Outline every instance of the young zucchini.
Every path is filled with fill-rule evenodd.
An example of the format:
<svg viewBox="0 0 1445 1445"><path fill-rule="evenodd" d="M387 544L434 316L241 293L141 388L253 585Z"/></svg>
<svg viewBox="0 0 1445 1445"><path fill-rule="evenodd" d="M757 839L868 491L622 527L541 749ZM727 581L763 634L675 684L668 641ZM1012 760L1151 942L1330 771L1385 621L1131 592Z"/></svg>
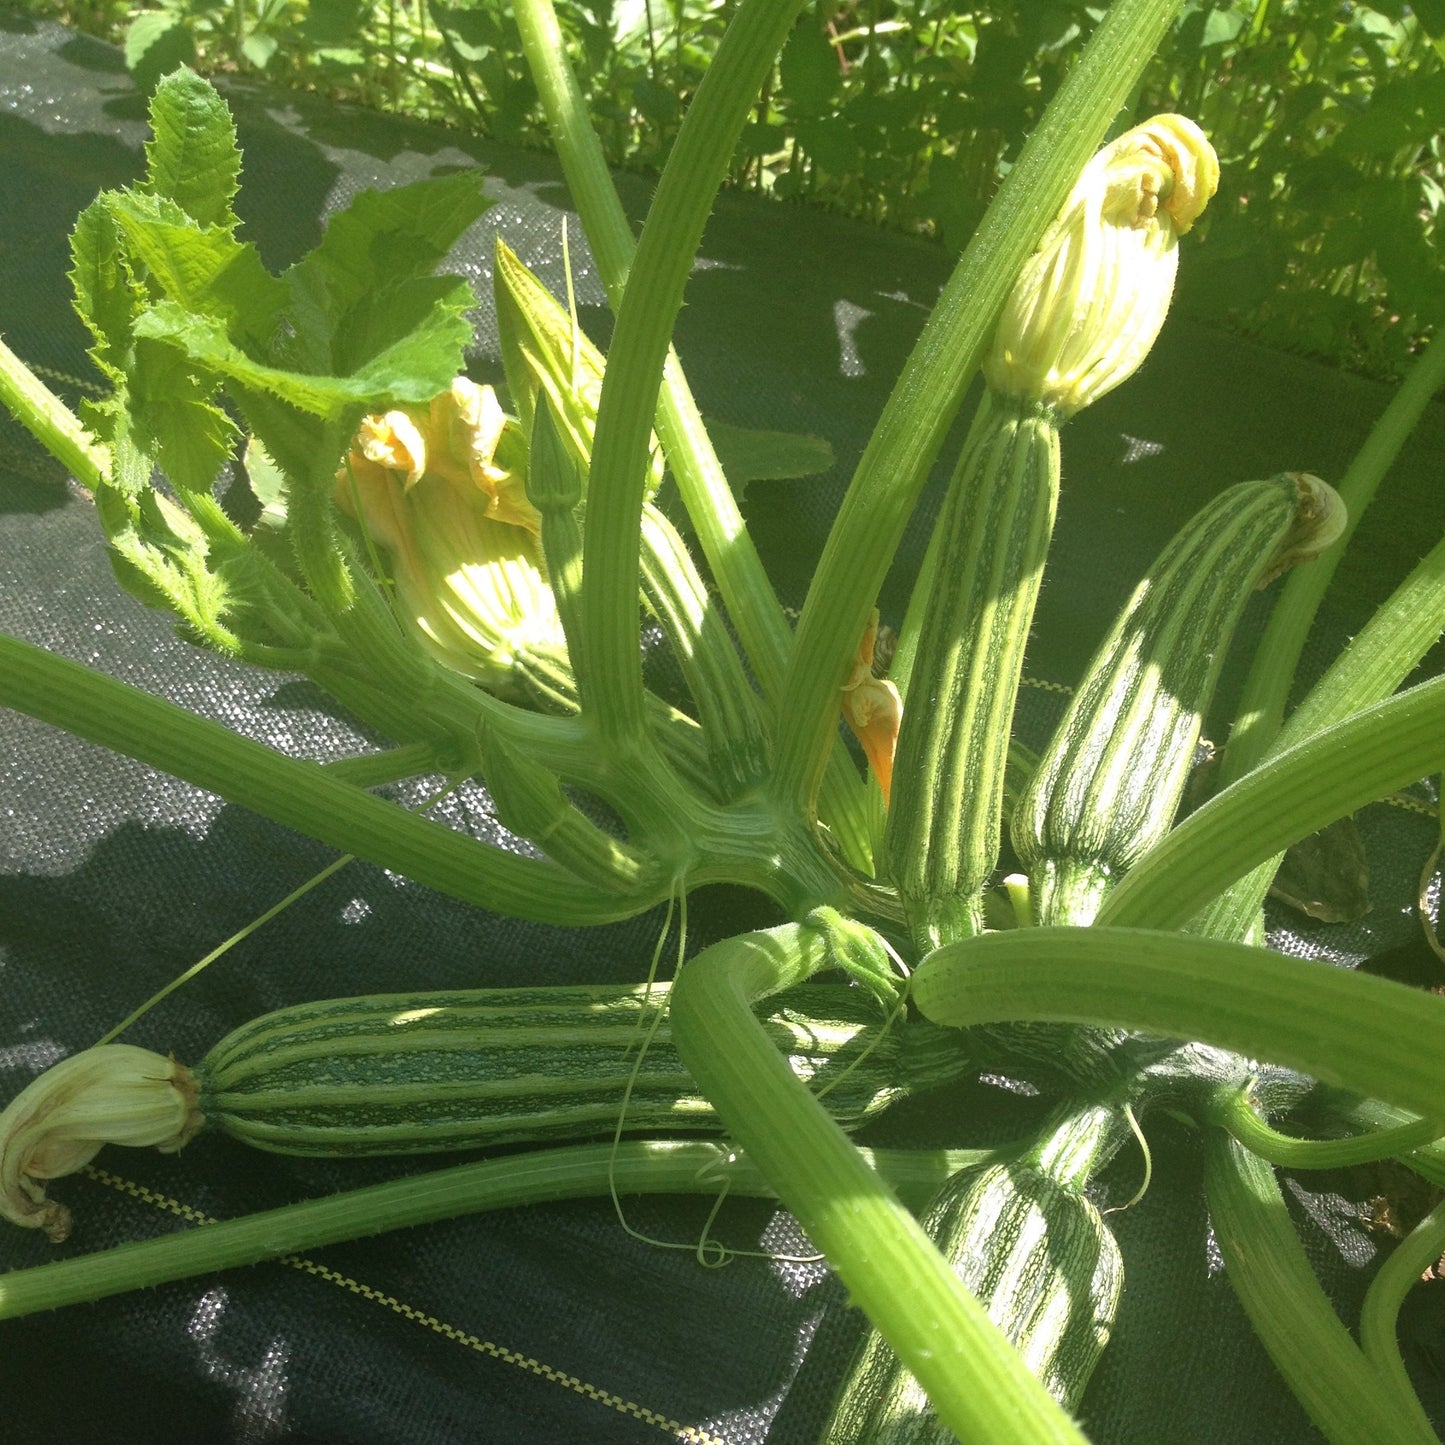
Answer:
<svg viewBox="0 0 1445 1445"><path fill-rule="evenodd" d="M1083 1182L1113 1151L1118 1135L1118 1115L1099 1109L1071 1121L1022 1158L953 1175L920 1218L920 1223L1045 1387L1066 1409L1076 1407L1108 1340L1122 1284L1122 1261L1116 1242L1096 1207L1082 1193ZM869 1335L854 1363L822 1439L830 1445L950 1445L955 1436L935 1417L926 1394L877 1332Z"/></svg>
<svg viewBox="0 0 1445 1445"><path fill-rule="evenodd" d="M76 1054L38 1077L0 1115L0 1215L63 1239L69 1214L44 1196L43 1181L79 1170L108 1141L175 1151L206 1127L275 1153L328 1156L424 1153L519 1143L608 1137L620 1123L628 1132L721 1133L719 1122L675 1052L665 1011L668 986L605 985L389 995L321 1001L283 1009L243 1025L224 1038L193 1069L131 1045L105 1045ZM765 1024L782 1054L844 1126L859 1124L902 1096L950 1082L969 1070L961 1032L921 1022L885 1021L881 1006L859 988L811 983L767 1000Z"/></svg>
<svg viewBox="0 0 1445 1445"><path fill-rule="evenodd" d="M243 1025L214 1047L194 1069L204 1123L255 1146L285 1153L346 1155L425 1152L611 1134L620 1119L628 1130L716 1131L719 1124L673 1049L667 1017L650 1027L668 992L663 985L511 989L334 1000L288 1008ZM965 1066L958 1039L948 1030L899 1024L883 1029L877 1005L848 986L810 986L773 999L766 1023L780 1050L842 1123L859 1123L906 1092L956 1078Z"/></svg>
<svg viewBox="0 0 1445 1445"><path fill-rule="evenodd" d="M1294 564L1314 556L1338 536L1345 517L1339 496L1322 481L1299 472L1229 487L1193 516L1153 564L1093 660L1013 816L1013 847L1030 875L1035 923L1088 925L1111 885L1172 827L1207 709L1236 625L1251 594Z"/></svg>

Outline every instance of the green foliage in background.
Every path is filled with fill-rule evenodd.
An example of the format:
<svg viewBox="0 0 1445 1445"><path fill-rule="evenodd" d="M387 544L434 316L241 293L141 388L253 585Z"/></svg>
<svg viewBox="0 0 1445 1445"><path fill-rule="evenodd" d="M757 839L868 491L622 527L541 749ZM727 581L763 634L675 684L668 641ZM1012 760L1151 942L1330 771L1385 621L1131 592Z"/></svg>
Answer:
<svg viewBox="0 0 1445 1445"><path fill-rule="evenodd" d="M1327 0L1191 3L1142 82L1124 125L1164 109L1198 116L1224 166L1218 202L1195 238L1181 310L1231 325L1271 345L1392 377L1445 315L1440 229L1445 187L1445 0L1382 0L1378 7ZM836 209L961 248L1104 7L1081 0L995 0L974 7L951 0L822 0L793 30L731 165L734 185ZM523 144L548 145L510 4L495 0L173 0L144 11L114 0L36 1L72 23L123 42L131 71L147 87L180 61L214 72L237 69ZM559 13L610 162L618 168L659 169L737 0L560 0Z"/></svg>

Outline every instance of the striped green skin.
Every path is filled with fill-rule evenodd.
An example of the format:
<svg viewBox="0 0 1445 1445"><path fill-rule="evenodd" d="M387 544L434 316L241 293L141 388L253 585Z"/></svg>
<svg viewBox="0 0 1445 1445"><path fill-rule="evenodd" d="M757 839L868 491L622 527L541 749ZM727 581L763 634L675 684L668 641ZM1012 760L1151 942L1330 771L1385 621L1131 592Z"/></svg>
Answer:
<svg viewBox="0 0 1445 1445"><path fill-rule="evenodd" d="M1113 881L1170 829L1186 782L1206 710L1236 625L1248 599L1273 566L1301 511L1301 488L1293 477L1285 475L1227 488L1191 519L1156 560L1095 656L1011 820L1014 849L1030 875L1036 924L1088 924Z"/></svg>
<svg viewBox="0 0 1445 1445"><path fill-rule="evenodd" d="M1065 1408L1075 1408L1108 1340L1123 1283L1122 1260L1115 1240L1092 1202L1027 1162L1015 1161L953 1176L919 1221L1047 1389ZM870 1334L847 1379L823 1438L830 1445L955 1445L955 1436L937 1420L924 1392L880 1336Z"/></svg>
<svg viewBox="0 0 1445 1445"><path fill-rule="evenodd" d="M1012 722L1026 644L1053 526L1060 468L1057 424L1049 411L988 393L958 463L938 525L942 540L922 620L898 745L886 838L888 865L920 952L982 931L982 890L999 859L1003 795ZM921 691L925 679L934 690L930 696Z"/></svg>
<svg viewBox="0 0 1445 1445"><path fill-rule="evenodd" d="M616 1127L635 1071L623 1121L627 1131L722 1132L672 1045L666 1017L651 1031L666 985L511 989L329 1000L285 1009L246 1023L217 1044L195 1069L205 1124L259 1148L287 1154L346 1156L435 1152L513 1143L609 1136ZM860 1123L903 1094L959 1078L968 1068L959 1031L900 1021L884 1028L876 1004L848 986L811 985L768 1000L767 1025L779 1047L842 1123Z"/></svg>

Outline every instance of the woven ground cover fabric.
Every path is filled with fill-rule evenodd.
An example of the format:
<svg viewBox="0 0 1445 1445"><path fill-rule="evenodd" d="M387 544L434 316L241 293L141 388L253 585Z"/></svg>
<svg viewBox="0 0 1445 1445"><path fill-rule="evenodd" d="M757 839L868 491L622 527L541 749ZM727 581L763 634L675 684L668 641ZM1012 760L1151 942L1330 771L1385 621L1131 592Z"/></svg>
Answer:
<svg viewBox="0 0 1445 1445"><path fill-rule="evenodd" d="M681 1440L804 1445L815 1440L861 1323L786 1214L766 1202L728 1201L713 1229L730 1246L777 1255L704 1270L692 1256L710 1201L626 1200L633 1229L686 1247L669 1251L625 1234L606 1200L480 1215L0 1326L4 1436L123 1442L302 1441L403 1445ZM98 1037L155 990L331 860L329 850L181 783L9 712L0 712L0 1098ZM830 216L724 195L679 322L678 349L708 417L827 437L838 459L827 477L750 487L744 509L785 605L798 607L847 476L949 265L941 251ZM1224 484L1299 468L1336 480L1390 395L1387 389L1174 320L1142 374L1065 430L1062 514L1029 662L1028 723L1040 735L1138 574L1184 518ZM193 1061L237 1023L290 1002L365 992L640 979L662 926L660 913L584 934L487 915L363 864L352 864L136 1025L130 1041ZM1116 1337L1082 1407L1085 1428L1099 1444L1305 1442L1318 1437L1252 1337L1209 1236L1196 1143L1185 1128L1154 1123L1155 1183L1138 1205L1113 1217L1128 1275ZM0 425L0 628L126 680L300 757L332 759L378 743L310 686L202 654L116 587L88 499L9 423ZM145 112L116 51L53 26L11 17L0 30L0 334L73 403L93 384L84 331L68 305L66 232L95 193L139 174ZM274 270L315 244L326 214L359 190L475 167L494 203L452 258L482 295L471 372L501 380L489 291L491 242L497 230L558 291L566 192L553 160L238 82L226 83L245 153L242 221ZM96 1161L107 1174L57 1184L78 1225L63 1247L9 1227L0 1236L0 1268L17 1268L416 1171L425 1163L283 1160L203 1135L178 1158L109 1149ZM1326 607L1313 671L1353 632L1445 526L1445 407L1433 405L1386 485ZM1436 823L1423 813L1380 807L1361 817L1371 861L1372 912L1352 926L1273 916L1281 945L1428 981L1433 965L1410 905ZM1286 1188L1311 1252L1348 1321L1382 1243L1361 1225L1362 1181L1334 1175L1294 1178ZM875 1142L963 1145L1019 1131L1031 1101L973 1083L906 1106L871 1134ZM1438 1424L1445 1422L1445 1283L1416 1293L1404 1324L1410 1362ZM703 892L691 912L690 949L777 919L767 905L737 890ZM935 478L880 606L898 622L941 491ZM573 219L570 253L584 325L605 341L603 294ZM471 791L446 804L457 827L500 839L486 795ZM1127 1150L1098 1183L1101 1203L1123 1203L1136 1189L1141 1160ZM624 200L640 216L651 184L623 177Z"/></svg>

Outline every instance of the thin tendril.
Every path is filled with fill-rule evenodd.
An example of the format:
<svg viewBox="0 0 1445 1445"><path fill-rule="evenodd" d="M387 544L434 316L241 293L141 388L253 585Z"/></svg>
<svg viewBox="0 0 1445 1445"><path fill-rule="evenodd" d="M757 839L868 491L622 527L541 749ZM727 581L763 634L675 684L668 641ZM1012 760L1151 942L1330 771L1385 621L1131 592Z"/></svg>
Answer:
<svg viewBox="0 0 1445 1445"><path fill-rule="evenodd" d="M1123 1113L1140 1146L1144 1162L1144 1172L1142 1180L1134 1195L1123 1204L1102 1210L1101 1216L1124 1212L1133 1207L1141 1201L1149 1189L1152 1179L1152 1152L1130 1104L1126 1102L1123 1106Z"/></svg>
<svg viewBox="0 0 1445 1445"><path fill-rule="evenodd" d="M689 1244L665 1240L640 1231L628 1223L616 1185L615 1165L625 1126L627 1111L647 1053L664 1016L664 1007L659 1005L646 1025L639 1018L638 1031L645 1029L632 1070L625 1086L622 1103L614 1130L608 1167L608 1191L618 1223L629 1237L659 1249L691 1252L703 1268L721 1268L736 1258L755 1258L777 1263L817 1263L823 1256L795 1257L772 1252L731 1248L711 1236L711 1229L727 1197L729 1186L724 1182L709 1212L697 1242ZM656 983L663 949L670 929L675 905L678 913L678 939L677 954L672 977L674 982L683 965L686 952L687 929L687 893L684 880L678 877L669 896L667 910L652 958L644 988L648 996Z"/></svg>
<svg viewBox="0 0 1445 1445"><path fill-rule="evenodd" d="M208 966L354 860L354 855L347 853L333 861L270 908L231 935L215 948L170 981L97 1041L96 1048L111 1043L167 997L195 977ZM455 777L422 803L418 811L426 813L462 783L464 777Z"/></svg>
<svg viewBox="0 0 1445 1445"><path fill-rule="evenodd" d="M96 1047L110 1044L153 1008L219 958L353 860L354 855L345 854L328 865L273 906L231 935L216 947L165 985L96 1042Z"/></svg>

